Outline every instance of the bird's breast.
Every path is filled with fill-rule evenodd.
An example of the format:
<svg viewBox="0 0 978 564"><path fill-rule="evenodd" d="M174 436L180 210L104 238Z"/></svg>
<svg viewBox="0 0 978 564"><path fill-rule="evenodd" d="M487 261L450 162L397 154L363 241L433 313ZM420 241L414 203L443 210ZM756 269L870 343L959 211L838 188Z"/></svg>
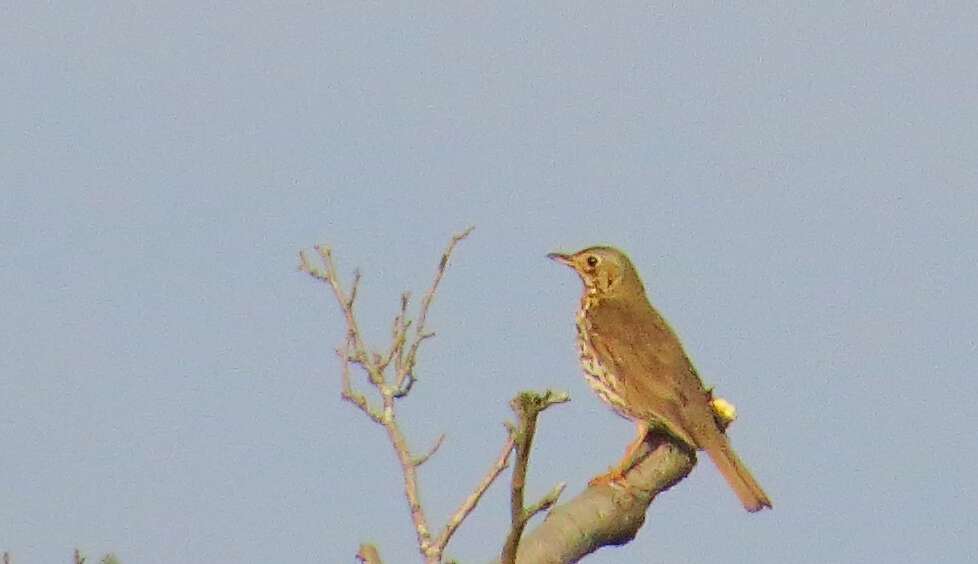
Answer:
<svg viewBox="0 0 978 564"><path fill-rule="evenodd" d="M577 342L579 357L585 376L586 381L593 391L620 416L630 419L634 419L623 399L621 381L612 369L605 365L593 344L594 333L589 320L589 310L595 305L595 301L588 296L584 296L576 318L577 334Z"/></svg>

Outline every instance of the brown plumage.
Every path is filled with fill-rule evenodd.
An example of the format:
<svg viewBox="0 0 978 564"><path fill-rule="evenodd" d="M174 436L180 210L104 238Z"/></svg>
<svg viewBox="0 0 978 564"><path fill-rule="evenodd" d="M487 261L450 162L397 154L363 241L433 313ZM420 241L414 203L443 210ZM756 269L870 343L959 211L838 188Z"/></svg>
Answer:
<svg viewBox="0 0 978 564"><path fill-rule="evenodd" d="M595 478L592 483L618 480L630 466L634 452L643 440L650 426L663 428L672 436L693 448L705 450L748 511L757 511L773 504L733 450L724 431L724 425L711 404L711 394L705 388L675 333L649 302L639 275L626 255L612 247L592 247L569 255L554 253L547 256L575 269L584 283L584 291L577 317L579 353L588 383L602 399L621 415L636 422L638 433L621 463L609 473Z"/></svg>

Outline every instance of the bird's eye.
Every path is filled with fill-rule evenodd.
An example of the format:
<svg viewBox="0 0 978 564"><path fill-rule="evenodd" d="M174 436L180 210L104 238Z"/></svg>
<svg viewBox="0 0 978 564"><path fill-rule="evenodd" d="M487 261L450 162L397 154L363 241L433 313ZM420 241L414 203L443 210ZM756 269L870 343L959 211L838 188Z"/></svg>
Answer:
<svg viewBox="0 0 978 564"><path fill-rule="evenodd" d="M592 267L598 266L597 265L599 261L597 257L593 255L587 257L586 261L588 266L594 268Z"/></svg>

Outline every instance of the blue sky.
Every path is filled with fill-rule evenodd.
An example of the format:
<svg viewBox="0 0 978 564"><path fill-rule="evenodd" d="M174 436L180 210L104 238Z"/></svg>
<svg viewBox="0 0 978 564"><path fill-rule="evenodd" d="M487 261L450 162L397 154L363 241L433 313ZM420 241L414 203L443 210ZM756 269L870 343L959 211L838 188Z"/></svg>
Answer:
<svg viewBox="0 0 978 564"><path fill-rule="evenodd" d="M21 563L66 561L75 546L93 555L113 550L126 562L350 562L359 541L375 540L387 562L415 562L413 535L395 461L380 429L339 399L338 365L332 351L343 339L342 321L327 289L295 270L297 250L330 243L343 272L362 269L361 323L373 343L384 344L401 290L423 291L450 234L472 224L478 228L459 248L428 322L439 335L423 349L416 389L400 408L405 432L419 451L445 431L447 443L421 473L423 501L439 526L483 474L503 443L508 399L524 388L567 390L574 401L544 414L530 471L530 497L566 480L570 497L617 459L633 431L593 396L582 379L572 346L579 281L543 255L602 242L624 248L640 268L653 301L675 326L704 379L740 409L731 440L775 501L775 511L748 516L708 462L654 504L636 542L601 551L588 562L961 562L977 552L974 418L978 260L978 73L978 11L975 7L775 6L694 8L655 4L531 6L510 2L445 8L376 4L105 3L21 3L3 10L0 58L0 274L0 367L0 546ZM493 489L448 550L466 562L485 562L499 551L508 524L505 485Z"/></svg>

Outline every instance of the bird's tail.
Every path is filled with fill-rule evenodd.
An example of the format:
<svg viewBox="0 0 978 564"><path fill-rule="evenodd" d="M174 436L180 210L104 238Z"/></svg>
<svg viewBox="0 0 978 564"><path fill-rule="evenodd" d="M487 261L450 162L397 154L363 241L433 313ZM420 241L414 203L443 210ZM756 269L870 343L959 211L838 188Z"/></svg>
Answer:
<svg viewBox="0 0 978 564"><path fill-rule="evenodd" d="M772 503L751 473L733 450L725 436L721 434L720 441L704 449L712 460L731 488L736 494L746 509L751 512L759 511L765 507L772 508Z"/></svg>

